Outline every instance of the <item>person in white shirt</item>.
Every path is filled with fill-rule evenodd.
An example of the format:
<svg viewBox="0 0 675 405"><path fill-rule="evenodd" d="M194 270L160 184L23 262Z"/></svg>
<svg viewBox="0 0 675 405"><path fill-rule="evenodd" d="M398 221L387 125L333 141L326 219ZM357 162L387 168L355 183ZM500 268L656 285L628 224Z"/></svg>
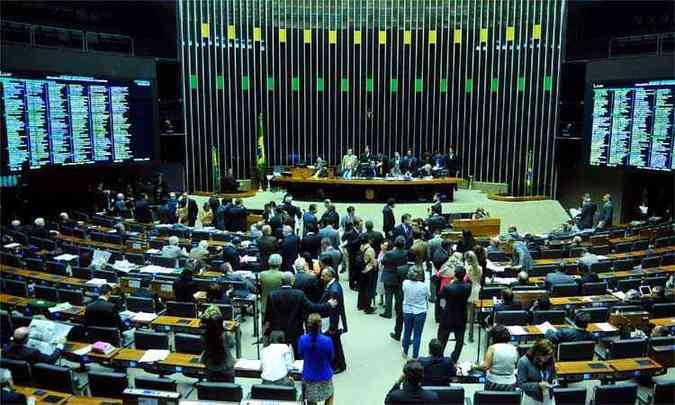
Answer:
<svg viewBox="0 0 675 405"><path fill-rule="evenodd" d="M176 259L182 257L189 257L188 253L178 245L180 239L176 236L171 236L168 240L169 244L164 246L161 251L161 256L164 257L172 258Z"/></svg>
<svg viewBox="0 0 675 405"><path fill-rule="evenodd" d="M410 341L412 334L413 354L413 359L419 358L419 349L426 316L429 295L429 291L424 282L424 272L415 270L412 266L407 275L407 279L403 281L402 287L403 293L403 319L404 326L402 344L403 352L403 356L407 358Z"/></svg>
<svg viewBox="0 0 675 405"><path fill-rule="evenodd" d="M261 350L261 376L263 384L285 385L294 386L294 381L288 374L289 370L292 369L294 359L293 350L286 344L284 344L284 337L282 332L275 331L270 334L270 340L271 344Z"/></svg>
<svg viewBox="0 0 675 405"><path fill-rule="evenodd" d="M492 391L516 391L516 365L518 361L518 352L516 347L510 343L511 336L509 331L504 325L496 325L488 332L492 338L493 344L489 346L486 352L484 360L481 365L473 365L473 368L486 371L486 381L484 389Z"/></svg>

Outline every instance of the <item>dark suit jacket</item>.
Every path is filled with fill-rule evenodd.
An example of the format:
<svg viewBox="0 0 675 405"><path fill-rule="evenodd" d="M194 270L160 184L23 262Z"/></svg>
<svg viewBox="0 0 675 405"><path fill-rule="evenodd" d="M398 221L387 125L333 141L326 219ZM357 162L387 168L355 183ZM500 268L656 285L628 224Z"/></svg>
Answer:
<svg viewBox="0 0 675 405"><path fill-rule="evenodd" d="M382 260L383 270L381 278L385 286L397 286L401 284L397 270L399 266L407 264L408 258L408 254L407 250L401 249L394 249L385 253Z"/></svg>
<svg viewBox="0 0 675 405"><path fill-rule="evenodd" d="M424 373L423 386L449 386L452 378L456 375L456 369L449 357L433 357L420 357L419 361L422 365L424 369Z"/></svg>
<svg viewBox="0 0 675 405"><path fill-rule="evenodd" d="M239 270L241 266L240 263L240 257L238 252L235 246L231 245L224 245L222 252L223 260L227 262L231 265L233 270Z"/></svg>
<svg viewBox="0 0 675 405"><path fill-rule="evenodd" d="M403 236L406 240L406 248L408 249L412 246L413 240L413 233L412 226L405 226L402 224L400 224L394 228L393 235L394 240L398 236Z"/></svg>
<svg viewBox="0 0 675 405"><path fill-rule="evenodd" d="M605 223L605 227L609 227L612 225L613 213L613 204L612 202L608 202L603 205L600 212L599 221L604 221Z"/></svg>
<svg viewBox="0 0 675 405"><path fill-rule="evenodd" d="M390 233L394 231L395 223L395 219L392 207L387 204L383 209L383 231L388 237Z"/></svg>
<svg viewBox="0 0 675 405"><path fill-rule="evenodd" d="M265 321L269 323L270 330L281 330L285 332L286 341L295 343L303 333L304 329L304 323L308 315L315 312L326 314L330 306L327 304L314 304L310 302L302 290L286 287L282 287L271 292L268 298L265 316Z"/></svg>
<svg viewBox="0 0 675 405"><path fill-rule="evenodd" d="M193 199L188 198L187 203L188 210L188 214L187 216L189 221L192 222L196 221L198 214L199 209L197 204L195 200Z"/></svg>
<svg viewBox="0 0 675 405"><path fill-rule="evenodd" d="M138 222L144 223L148 223L153 221L153 215L149 205L148 201L144 199L135 202L135 206L134 210L135 218Z"/></svg>
<svg viewBox="0 0 675 405"><path fill-rule="evenodd" d="M279 249L283 259L282 267L287 270L291 269L296 258L298 257L300 241L297 235L292 234L287 236L281 241L279 245Z"/></svg>
<svg viewBox="0 0 675 405"><path fill-rule="evenodd" d="M60 357L61 351L57 349L51 356L47 356L36 349L28 347L22 344L17 344L12 341L3 351L3 357L9 359L28 362L32 365L36 363L47 363L52 364Z"/></svg>
<svg viewBox="0 0 675 405"><path fill-rule="evenodd" d="M262 265L265 266L267 265L267 261L270 255L278 252L278 243L277 239L273 236L267 236L263 235L258 239L257 243L259 250L260 260Z"/></svg>
<svg viewBox="0 0 675 405"><path fill-rule="evenodd" d="M321 226L324 227L329 223L336 227L339 225L339 214L335 211L327 211L322 214L320 221Z"/></svg>
<svg viewBox="0 0 675 405"><path fill-rule="evenodd" d="M83 322L86 327L94 326L97 327L107 327L116 328L123 330L124 326L119 315L118 310L114 304L100 298L86 306Z"/></svg>
<svg viewBox="0 0 675 405"><path fill-rule="evenodd" d="M321 298L320 303L327 304L328 300L332 298L337 300L337 306L330 309L330 319L329 330L334 332L338 329L340 320L342 320L343 332L347 332L348 330L344 302L343 291L341 286L336 279L333 283L327 286Z"/></svg>
<svg viewBox="0 0 675 405"><path fill-rule="evenodd" d="M50 235L49 230L45 227L47 226L40 227L33 225L29 231L29 235L33 237L40 238L49 239Z"/></svg>
<svg viewBox="0 0 675 405"><path fill-rule="evenodd" d="M442 202L438 201L431 206L431 210L432 214L436 214L441 215L442 213Z"/></svg>
<svg viewBox="0 0 675 405"><path fill-rule="evenodd" d="M311 228L315 228L317 232L318 230L318 221L315 214L312 213L308 211L303 214L303 237Z"/></svg>
<svg viewBox="0 0 675 405"><path fill-rule="evenodd" d="M446 164L446 167L448 171L450 176L452 177L456 176L458 171L459 171L460 166L460 162L458 157L455 153L453 156L447 155L445 160Z"/></svg>
<svg viewBox="0 0 675 405"><path fill-rule="evenodd" d="M318 258L321 246L321 237L316 233L306 235L302 240L301 245L301 249L304 253L304 251L309 252L313 259Z"/></svg>
<svg viewBox="0 0 675 405"><path fill-rule="evenodd" d="M227 229L229 225L229 213L230 205L220 205L214 213L214 220L216 229L223 230Z"/></svg>
<svg viewBox="0 0 675 405"><path fill-rule="evenodd" d="M549 329L545 335L545 337L555 344L568 342L590 341L594 340L592 334L585 330L582 330L575 327L562 327L564 328L559 328L555 331Z"/></svg>
<svg viewBox="0 0 675 405"><path fill-rule="evenodd" d="M385 405L419 404L432 404L438 402L439 400L437 393L432 391L426 390L420 387L415 387L411 386L406 383L400 384L397 382L390 390L385 399Z"/></svg>
<svg viewBox="0 0 675 405"><path fill-rule="evenodd" d="M372 240L371 246L372 246L375 252L376 256L379 255L379 254L381 250L381 246L384 240L384 237L382 233L374 230L369 232L365 232L365 236L368 240Z"/></svg>
<svg viewBox="0 0 675 405"><path fill-rule="evenodd" d="M578 228L582 230L592 228L594 220L595 213L597 209L597 204L590 202L592 203L587 203L583 205L579 218L578 223Z"/></svg>
<svg viewBox="0 0 675 405"><path fill-rule="evenodd" d="M235 205L230 208L229 212L230 216L230 226L229 230L236 232L246 232L247 216L247 212L246 208L242 206Z"/></svg>
<svg viewBox="0 0 675 405"><path fill-rule="evenodd" d="M295 276L295 280L293 288L303 291L308 299L312 302L319 302L321 298L322 293L318 277L309 274L305 272L297 272Z"/></svg>
<svg viewBox="0 0 675 405"><path fill-rule="evenodd" d="M471 291L471 287L469 283L457 282L456 280L448 284L439 292L438 299L445 299L445 308L441 309L440 327L449 328L465 326L467 322L467 304Z"/></svg>
<svg viewBox="0 0 675 405"><path fill-rule="evenodd" d="M198 290L198 285L193 281L189 282L185 282L180 279L176 279L173 284L173 288L176 301L181 302L191 302L195 300L193 296Z"/></svg>

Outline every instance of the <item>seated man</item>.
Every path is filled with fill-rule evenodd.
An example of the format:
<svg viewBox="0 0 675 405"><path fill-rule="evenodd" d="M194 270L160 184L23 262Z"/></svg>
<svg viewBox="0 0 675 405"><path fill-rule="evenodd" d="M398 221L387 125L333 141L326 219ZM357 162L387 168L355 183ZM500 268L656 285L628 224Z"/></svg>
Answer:
<svg viewBox="0 0 675 405"><path fill-rule="evenodd" d="M107 327L116 328L121 331L127 328L126 327L120 317L117 307L109 301L112 296L112 286L105 284L100 287L100 295L96 300L86 306L83 321L85 327Z"/></svg>
<svg viewBox="0 0 675 405"><path fill-rule="evenodd" d="M176 236L170 236L168 240L168 245L163 246L161 252L161 256L164 257L178 259L176 258L184 257L186 258L190 256L184 249L179 246L179 238Z"/></svg>
<svg viewBox="0 0 675 405"><path fill-rule="evenodd" d="M3 357L14 360L25 361L32 365L36 363L47 363L52 364L56 362L61 355L61 351L57 349L49 356L42 353L39 350L26 346L29 336L30 331L28 327L19 327L14 332L13 339L11 342L2 353Z"/></svg>
<svg viewBox="0 0 675 405"><path fill-rule="evenodd" d="M385 405L404 404L431 404L439 401L438 396L435 392L422 389L422 383L424 379L424 369L420 362L415 360L409 360L405 365L403 369L403 375L395 383L387 395L385 401Z"/></svg>
<svg viewBox="0 0 675 405"><path fill-rule="evenodd" d="M422 386L449 386L451 380L456 374L456 369L450 358L443 356L443 350L441 342L437 339L432 339L429 344L429 357L420 357L419 361L423 367L424 376Z"/></svg>
<svg viewBox="0 0 675 405"><path fill-rule="evenodd" d="M551 330L546 331L545 337L555 344L567 342L573 342L594 340L592 334L586 330L591 316L587 312L581 311L576 311L574 319L575 327L569 327L559 328L555 331Z"/></svg>
<svg viewBox="0 0 675 405"><path fill-rule="evenodd" d="M561 268L557 267L555 271L550 273L546 275L545 280L545 284L547 289L551 290L554 285L575 284L575 278L562 272Z"/></svg>
<svg viewBox="0 0 675 405"><path fill-rule="evenodd" d="M516 286L526 286L530 285L529 280L529 276L527 272L523 271L522 271L518 273L516 282L511 283L510 287L512 288Z"/></svg>
<svg viewBox="0 0 675 405"><path fill-rule="evenodd" d="M522 303L514 301L514 295L511 289L507 288L501 291L501 302L496 304L493 311L495 312L507 310L522 310Z"/></svg>

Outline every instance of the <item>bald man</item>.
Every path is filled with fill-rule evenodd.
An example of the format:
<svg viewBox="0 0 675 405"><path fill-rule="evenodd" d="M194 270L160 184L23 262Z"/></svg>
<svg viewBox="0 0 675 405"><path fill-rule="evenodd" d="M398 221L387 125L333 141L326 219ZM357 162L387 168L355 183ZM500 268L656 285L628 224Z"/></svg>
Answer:
<svg viewBox="0 0 675 405"><path fill-rule="evenodd" d="M13 340L3 352L3 357L14 360L25 361L31 364L39 363L48 363L53 364L58 360L61 354L61 351L57 349L49 356L42 354L39 350L26 346L30 331L28 327L21 327L14 330Z"/></svg>

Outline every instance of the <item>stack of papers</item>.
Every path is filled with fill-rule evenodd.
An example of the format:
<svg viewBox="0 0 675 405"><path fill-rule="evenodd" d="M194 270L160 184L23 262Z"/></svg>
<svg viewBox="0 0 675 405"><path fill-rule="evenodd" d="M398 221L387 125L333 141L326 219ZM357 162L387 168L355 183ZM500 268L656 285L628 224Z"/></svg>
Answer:
<svg viewBox="0 0 675 405"><path fill-rule="evenodd" d="M159 254L162 252L158 249L149 249L144 253L151 254Z"/></svg>
<svg viewBox="0 0 675 405"><path fill-rule="evenodd" d="M91 352L92 348L92 345L86 345L80 349L73 351L74 354L78 356L82 356L86 355Z"/></svg>
<svg viewBox="0 0 675 405"><path fill-rule="evenodd" d="M612 332L617 330L617 328L610 324L606 322L602 323L598 323L596 324L598 328L599 328L603 331L608 332Z"/></svg>
<svg viewBox="0 0 675 405"><path fill-rule="evenodd" d="M151 322L158 317L157 316L157 315L153 313L138 312L132 317L132 321L137 322L147 322L147 323Z"/></svg>
<svg viewBox="0 0 675 405"><path fill-rule="evenodd" d="M142 357L139 361L141 363L150 363L160 361L162 361L166 359L171 352L167 350L159 350L151 349L146 351Z"/></svg>
<svg viewBox="0 0 675 405"><path fill-rule="evenodd" d="M61 312L66 311L72 308L71 304L67 302L65 302L56 305L47 309L51 313Z"/></svg>
<svg viewBox="0 0 675 405"><path fill-rule="evenodd" d="M505 278L496 277L492 278L491 282L495 284L506 285L510 285L513 283L518 281L517 278Z"/></svg>
<svg viewBox="0 0 675 405"><path fill-rule="evenodd" d="M107 264L112 254L111 252L97 249L94 252L91 264L93 268L94 267L101 267L106 264Z"/></svg>
<svg viewBox="0 0 675 405"><path fill-rule="evenodd" d="M99 288L104 285L108 283L106 279L94 278L90 280L88 280L85 284L86 286L91 287Z"/></svg>
<svg viewBox="0 0 675 405"><path fill-rule="evenodd" d="M136 265L126 260L121 261L117 259L111 267L116 270L127 273L137 267Z"/></svg>
<svg viewBox="0 0 675 405"><path fill-rule="evenodd" d="M544 335L548 330L551 330L556 331L557 329L552 325L548 322L545 322L537 326L538 328Z"/></svg>
<svg viewBox="0 0 675 405"><path fill-rule="evenodd" d="M507 326L507 328L512 336L516 336L527 335L528 333L526 329L525 331L525 328L521 326Z"/></svg>
<svg viewBox="0 0 675 405"><path fill-rule="evenodd" d="M58 256L54 257L55 260L60 261L66 261L66 262L77 259L79 256L71 254L65 253Z"/></svg>
<svg viewBox="0 0 675 405"><path fill-rule="evenodd" d="M146 265L148 266L141 267L140 270L141 273L152 273L171 274L175 272L175 269L162 267L161 266L151 265Z"/></svg>
<svg viewBox="0 0 675 405"><path fill-rule="evenodd" d="M3 246L3 247L7 249L11 249L16 248L21 246L21 244L17 243L10 243Z"/></svg>
<svg viewBox="0 0 675 405"><path fill-rule="evenodd" d="M262 369L262 364L260 360L240 359L239 358L235 364L235 369L256 371Z"/></svg>

